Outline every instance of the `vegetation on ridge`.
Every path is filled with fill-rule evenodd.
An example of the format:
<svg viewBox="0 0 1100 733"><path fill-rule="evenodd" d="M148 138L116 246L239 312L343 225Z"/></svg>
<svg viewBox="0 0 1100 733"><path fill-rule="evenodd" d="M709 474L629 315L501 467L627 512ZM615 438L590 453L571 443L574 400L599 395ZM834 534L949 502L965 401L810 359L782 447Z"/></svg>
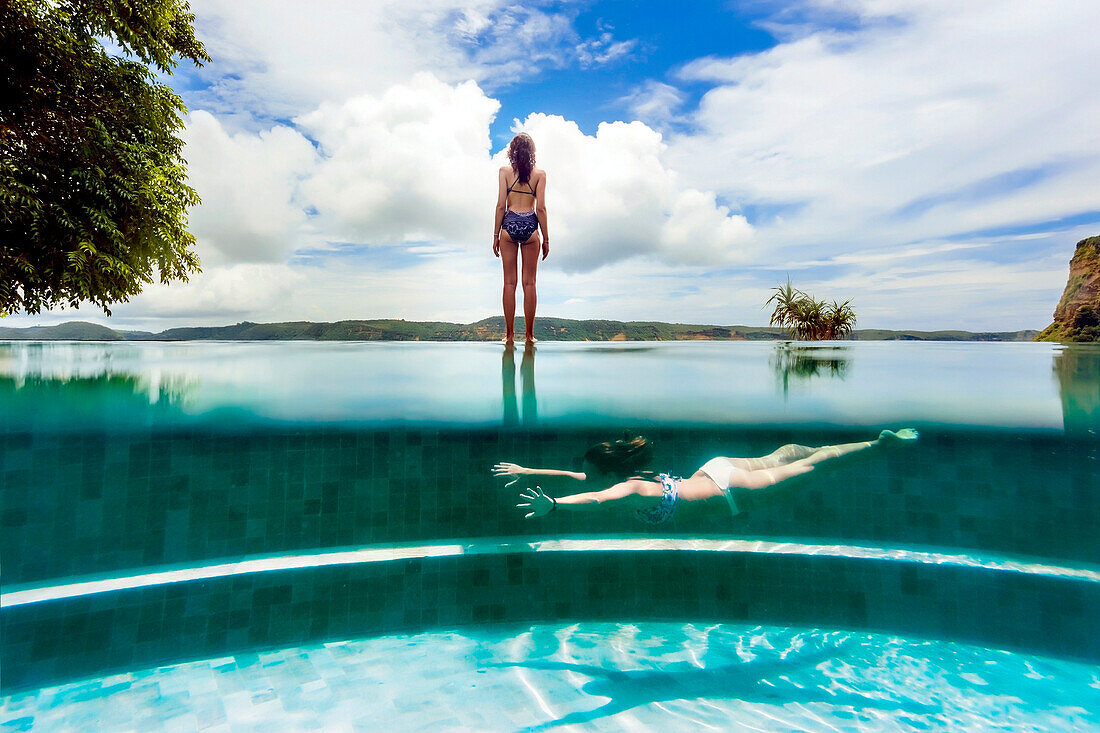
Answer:
<svg viewBox="0 0 1100 733"><path fill-rule="evenodd" d="M1035 340L1046 341L1087 342L1100 340L1100 235L1079 241L1071 260L1067 285L1055 310L1053 323L1041 332Z"/></svg>
<svg viewBox="0 0 1100 733"><path fill-rule="evenodd" d="M504 318L499 316L467 324L407 321L396 319L358 320L329 323L296 322L263 324L244 322L229 326L175 328L157 333L117 330L98 324L74 321L57 325L26 328L0 328L0 340L175 341L208 340L261 341L270 340L361 341L498 341L504 336ZM665 341L688 340L754 340L775 341L787 339L786 329L773 327L726 326L597 320L576 320L547 317L536 320L535 336L544 341ZM975 333L964 331L933 331L865 329L851 332L851 340L1019 341L1031 340L1038 331L1022 331Z"/></svg>

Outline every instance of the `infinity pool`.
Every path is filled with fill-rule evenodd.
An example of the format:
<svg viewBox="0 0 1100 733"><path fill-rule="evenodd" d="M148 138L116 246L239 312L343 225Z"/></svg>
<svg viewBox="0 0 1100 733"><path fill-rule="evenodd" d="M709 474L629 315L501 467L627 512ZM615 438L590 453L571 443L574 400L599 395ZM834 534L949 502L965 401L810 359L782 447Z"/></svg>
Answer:
<svg viewBox="0 0 1100 733"><path fill-rule="evenodd" d="M1094 384L1097 353L1093 347L1026 343L849 342L829 346L755 342L602 343L542 342L533 350L481 343L204 342L172 343L0 343L0 376L9 431L34 427L81 431L90 424L114 428L198 424L226 427L255 422L298 424L493 426L519 418L524 424L554 427L641 425L705 425L744 426L820 424L866 426L901 422L959 426L1062 430L1065 418L1063 396Z"/></svg>
<svg viewBox="0 0 1100 733"><path fill-rule="evenodd" d="M1100 613L1100 349L1083 345L871 342L813 345L737 342L542 344L528 350L495 344L371 343L62 343L0 342L0 479L3 720L12 727L98 715L98 704L129 711L116 725L258 727L262 719L354 729L375 715L391 715L409 725L539 730L571 716L589 727L704 725L794 729L977 726L981 720L1036 728L1098 726L1095 619ZM811 475L737 497L737 516L722 503L652 528L623 513L561 513L527 521L515 507L518 488L490 476L496 461L573 470L589 444L640 433L655 442L654 469L687 476L713 455L761 456L784 444L822 445L873 439L883 427L920 429L917 444L871 451L819 466ZM476 706L455 705L452 720L420 695L426 680L437 680L442 700L476 688L504 712L482 727ZM773 680L743 664L830 649ZM336 659L362 669L395 670L391 680L342 671L340 693L324 672ZM540 484L555 496L575 490L563 479ZM351 699L373 684L381 693L365 702ZM334 719L308 700L332 702Z"/></svg>

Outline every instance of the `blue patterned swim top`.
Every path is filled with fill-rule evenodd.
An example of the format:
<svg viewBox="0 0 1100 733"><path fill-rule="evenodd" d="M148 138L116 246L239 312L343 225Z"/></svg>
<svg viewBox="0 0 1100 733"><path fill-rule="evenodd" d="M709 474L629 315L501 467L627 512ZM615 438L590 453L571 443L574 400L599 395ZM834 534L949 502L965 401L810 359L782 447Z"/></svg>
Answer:
<svg viewBox="0 0 1100 733"><path fill-rule="evenodd" d="M638 509L636 515L639 519L649 524L657 525L667 521L672 515L675 509L675 505L678 499L677 483L683 479L679 477L674 477L667 474L659 474L657 478L663 486L663 494L660 502L657 506L647 509Z"/></svg>

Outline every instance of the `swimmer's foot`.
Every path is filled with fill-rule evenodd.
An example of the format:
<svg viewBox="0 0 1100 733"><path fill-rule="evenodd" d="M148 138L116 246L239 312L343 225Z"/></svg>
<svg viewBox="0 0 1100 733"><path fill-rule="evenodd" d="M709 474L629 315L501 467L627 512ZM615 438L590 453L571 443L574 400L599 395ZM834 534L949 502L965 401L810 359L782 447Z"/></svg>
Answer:
<svg viewBox="0 0 1100 733"><path fill-rule="evenodd" d="M883 430L880 434L879 441L888 441L886 442L901 441L906 442L915 440L920 437L917 430L909 428L902 428L897 431Z"/></svg>
<svg viewBox="0 0 1100 733"><path fill-rule="evenodd" d="M533 344L537 342L538 340L534 337L531 335L527 335L525 339L526 343L529 344Z"/></svg>
<svg viewBox="0 0 1100 733"><path fill-rule="evenodd" d="M515 339L514 333L506 336L502 339L502 343L506 344L510 344L514 343Z"/></svg>

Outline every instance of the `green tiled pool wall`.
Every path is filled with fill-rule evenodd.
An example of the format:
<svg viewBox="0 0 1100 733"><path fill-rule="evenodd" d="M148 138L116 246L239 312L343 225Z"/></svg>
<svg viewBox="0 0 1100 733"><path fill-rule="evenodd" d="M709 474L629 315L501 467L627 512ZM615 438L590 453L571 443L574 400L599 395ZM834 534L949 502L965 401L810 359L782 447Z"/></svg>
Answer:
<svg viewBox="0 0 1100 733"><path fill-rule="evenodd" d="M778 625L877 630L1100 661L1100 636L1095 634L1095 609L1100 607L1100 584L961 567L851 558L728 552L586 552L523 552L395 561L262 573L125 590L5 608L2 617L3 688L7 692L108 673L255 650L413 630L572 620L656 620L741 621Z"/></svg>
<svg viewBox="0 0 1100 733"><path fill-rule="evenodd" d="M490 476L489 467L501 459L537 466L572 467L588 445L615 436L613 431L498 430L450 431L403 428L380 430L271 430L240 434L184 431L82 435L0 434L0 548L5 586L105 572L130 571L148 566L389 542L409 543L465 537L592 535L651 533L666 536L720 535L949 548L1027 556L1066 562L1100 562L1095 530L1100 524L1100 471L1096 441L1082 442L1047 434L936 432L927 429L917 445L868 451L821 466L809 475L763 491L738 494L744 513L733 518L721 500L653 529L625 513L559 513L539 520L525 520L514 506L518 489ZM647 432L656 442L654 468L689 474L714 454L762 455L788 442L817 444L866 439L869 431L726 430L664 427ZM541 481L546 491L560 495L578 489L576 482Z"/></svg>

